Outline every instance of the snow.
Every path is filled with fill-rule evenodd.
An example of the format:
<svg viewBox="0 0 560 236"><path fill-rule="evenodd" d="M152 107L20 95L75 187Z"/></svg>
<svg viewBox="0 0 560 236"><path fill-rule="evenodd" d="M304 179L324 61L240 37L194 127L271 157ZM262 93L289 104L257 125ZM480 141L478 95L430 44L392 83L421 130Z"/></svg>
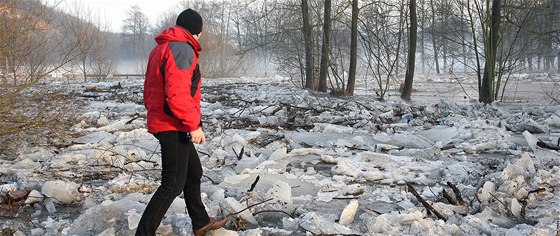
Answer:
<svg viewBox="0 0 560 236"><path fill-rule="evenodd" d="M422 100L408 103L393 99L383 102L360 90L355 97L334 97L299 89L282 77L248 78L205 80L202 105L207 143L197 146L205 174L202 180L202 197L210 216L231 215L226 227L207 235L309 235L332 234L383 235L557 235L560 216L560 152L536 145L540 141L557 145L560 135L560 106L526 105L499 103L485 105L474 101ZM142 80L122 81L70 85L68 89L86 104L73 130L78 134L66 147L55 147L23 145L16 157L0 160L0 204L19 200L32 219L0 221L0 229L11 228L16 235L133 235L143 211L159 183L161 166L159 143L145 128L145 111L141 102ZM191 221L186 213L184 199L180 195L172 204L157 232L162 235L192 235ZM411 193L407 184L415 188L422 198L447 219L439 219L428 211ZM465 204L454 205L442 196L444 192L457 198L450 184L457 187ZM26 193L24 199L12 199L20 189ZM118 82L123 88L114 88Z"/></svg>

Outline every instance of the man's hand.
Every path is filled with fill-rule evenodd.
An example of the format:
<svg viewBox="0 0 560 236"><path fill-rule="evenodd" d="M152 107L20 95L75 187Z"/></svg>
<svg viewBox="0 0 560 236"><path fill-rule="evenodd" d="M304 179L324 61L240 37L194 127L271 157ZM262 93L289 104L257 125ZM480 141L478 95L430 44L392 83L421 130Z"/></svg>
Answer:
<svg viewBox="0 0 560 236"><path fill-rule="evenodd" d="M203 144L205 141L206 140L204 132L203 133L202 128L198 128L197 130L193 131L190 132L191 138L191 142L194 143L199 144Z"/></svg>

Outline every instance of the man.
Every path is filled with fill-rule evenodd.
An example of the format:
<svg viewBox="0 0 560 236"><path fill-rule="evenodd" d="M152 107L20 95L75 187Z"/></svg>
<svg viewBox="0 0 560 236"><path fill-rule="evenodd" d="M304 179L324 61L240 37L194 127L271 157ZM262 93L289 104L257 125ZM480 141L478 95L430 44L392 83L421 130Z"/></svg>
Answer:
<svg viewBox="0 0 560 236"><path fill-rule="evenodd" d="M201 96L201 76L198 63L198 59L201 47L197 40L200 38L203 24L201 16L195 11L188 8L177 17L176 26L167 29L155 38L158 45L151 52L148 63L144 85L144 103L147 110L147 116L148 132L152 133L160 142L162 157L162 175L161 184L152 197L145 210L137 228L136 235L154 235L162 219L176 196L183 191L188 213L192 221L193 230L195 235L205 235L208 231L220 228L227 222L227 218L217 219L209 217L201 200L200 183L202 175L202 166L194 145L204 143L206 138L202 130L200 102Z"/></svg>

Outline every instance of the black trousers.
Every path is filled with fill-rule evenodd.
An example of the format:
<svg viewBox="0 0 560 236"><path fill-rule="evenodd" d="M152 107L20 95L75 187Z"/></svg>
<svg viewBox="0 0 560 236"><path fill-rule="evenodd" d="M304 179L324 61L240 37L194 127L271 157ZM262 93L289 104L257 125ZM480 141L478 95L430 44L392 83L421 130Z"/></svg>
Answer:
<svg viewBox="0 0 560 236"><path fill-rule="evenodd" d="M153 134L159 141L161 146L162 160L162 175L161 184L153 195L144 212L137 228L136 235L146 235L153 236L160 224L165 214L175 198L183 191L188 213L192 221L192 226L194 230L204 227L210 220L203 203L201 197L200 185L203 172L200 160L194 145L190 140L190 134L182 132L172 131Z"/></svg>

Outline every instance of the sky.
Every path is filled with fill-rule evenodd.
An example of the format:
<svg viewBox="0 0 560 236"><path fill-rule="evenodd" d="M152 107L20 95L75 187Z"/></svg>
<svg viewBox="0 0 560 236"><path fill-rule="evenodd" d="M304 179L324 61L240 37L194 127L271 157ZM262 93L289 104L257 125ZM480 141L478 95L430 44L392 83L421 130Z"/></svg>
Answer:
<svg viewBox="0 0 560 236"><path fill-rule="evenodd" d="M120 32L122 27L122 23L126 16L126 11L129 10L132 5L137 5L141 8L143 13L147 16L152 24L153 24L159 19L160 15L173 9L177 12L181 11L178 9L174 9L179 5L180 0L63 0L59 7L59 8L63 9L76 3L80 3L83 6L92 11L92 13L101 17L101 19L106 19L106 21L109 26L109 30L116 32ZM59 0L45 0L48 2L61 1Z"/></svg>

